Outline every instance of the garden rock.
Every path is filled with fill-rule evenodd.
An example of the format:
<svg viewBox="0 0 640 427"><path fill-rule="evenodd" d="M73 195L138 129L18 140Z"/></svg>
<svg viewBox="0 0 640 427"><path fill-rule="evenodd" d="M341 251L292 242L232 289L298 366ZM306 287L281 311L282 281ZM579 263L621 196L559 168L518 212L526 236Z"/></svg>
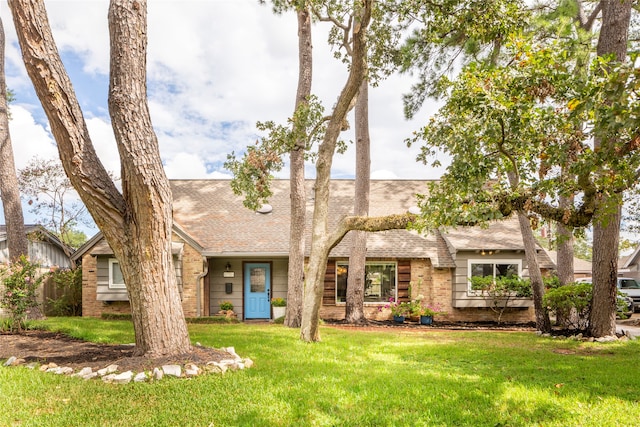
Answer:
<svg viewBox="0 0 640 427"><path fill-rule="evenodd" d="M163 378L164 374L162 370L156 367L156 368L153 369L152 378L155 380L160 380Z"/></svg>
<svg viewBox="0 0 640 427"><path fill-rule="evenodd" d="M226 370L227 370L226 366L222 366L217 362L208 362L205 366L205 368L208 372L225 374Z"/></svg>
<svg viewBox="0 0 640 427"><path fill-rule="evenodd" d="M133 380L135 382L146 382L148 379L147 375L145 372L141 372L137 374L136 375Z"/></svg>
<svg viewBox="0 0 640 427"><path fill-rule="evenodd" d="M39 370L42 372L46 372L48 369L57 367L58 365L52 362L51 363L40 366Z"/></svg>
<svg viewBox="0 0 640 427"><path fill-rule="evenodd" d="M111 365L110 365L105 368L101 369L97 371L98 375L102 377L103 376L117 372L118 368L118 365L113 364Z"/></svg>
<svg viewBox="0 0 640 427"><path fill-rule="evenodd" d="M119 374L117 374L113 377L112 382L116 384L125 384L129 383L133 379L134 375L132 371L126 371L126 372Z"/></svg>
<svg viewBox="0 0 640 427"><path fill-rule="evenodd" d="M595 341L598 342L603 343L614 342L618 340L619 339L615 336L607 336L603 337L595 338Z"/></svg>
<svg viewBox="0 0 640 427"><path fill-rule="evenodd" d="M18 359L14 356L11 356L10 358L5 361L4 366L12 366L15 360L17 360Z"/></svg>
<svg viewBox="0 0 640 427"><path fill-rule="evenodd" d="M196 376L200 374L201 370L197 365L193 364L187 364L185 367L185 375L189 377L192 376Z"/></svg>
<svg viewBox="0 0 640 427"><path fill-rule="evenodd" d="M169 376L180 377L182 376L182 368L178 365L164 365L163 364L162 369L165 375Z"/></svg>

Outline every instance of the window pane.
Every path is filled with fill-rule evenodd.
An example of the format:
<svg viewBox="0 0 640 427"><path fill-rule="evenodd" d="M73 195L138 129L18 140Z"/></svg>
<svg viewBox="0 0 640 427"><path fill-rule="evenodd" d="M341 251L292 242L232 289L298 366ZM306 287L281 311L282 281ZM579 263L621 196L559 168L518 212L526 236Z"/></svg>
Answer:
<svg viewBox="0 0 640 427"><path fill-rule="evenodd" d="M266 269L262 267L258 268L251 268L250 275L250 291L257 293L264 293L266 289Z"/></svg>
<svg viewBox="0 0 640 427"><path fill-rule="evenodd" d="M496 267L496 276L499 277L503 276L510 277L514 276L517 277L518 275L518 264L497 264Z"/></svg>
<svg viewBox="0 0 640 427"><path fill-rule="evenodd" d="M390 297L395 297L396 293L396 268L395 264L366 264L365 269L365 287L364 302L388 302ZM336 302L342 303L346 302L346 294L348 275L348 265L339 263L336 267Z"/></svg>
<svg viewBox="0 0 640 427"><path fill-rule="evenodd" d="M111 276L112 280L112 284L117 285L124 285L124 281L122 273L118 262L112 262L111 266L112 266Z"/></svg>
<svg viewBox="0 0 640 427"><path fill-rule="evenodd" d="M365 302L384 302L388 301L390 297L395 297L395 291L396 287L395 278L395 264L368 264L365 268L366 275L365 290Z"/></svg>
<svg viewBox="0 0 640 427"><path fill-rule="evenodd" d="M471 264L471 276L478 276L480 277L493 276L493 264L491 264L485 263L481 264L477 263L479 264Z"/></svg>
<svg viewBox="0 0 640 427"><path fill-rule="evenodd" d="M632 279L622 279L621 281L620 279L621 287L621 288L626 289L636 289L640 287L636 281Z"/></svg>
<svg viewBox="0 0 640 427"><path fill-rule="evenodd" d="M348 275L348 265L342 264L338 264L336 267L336 275L337 279L336 288L336 302L346 302L347 277Z"/></svg>

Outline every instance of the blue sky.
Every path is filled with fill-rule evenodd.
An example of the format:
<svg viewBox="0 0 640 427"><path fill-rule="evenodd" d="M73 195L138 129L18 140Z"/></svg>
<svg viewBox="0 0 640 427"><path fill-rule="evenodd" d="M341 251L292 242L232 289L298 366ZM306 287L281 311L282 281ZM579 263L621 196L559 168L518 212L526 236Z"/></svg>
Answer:
<svg viewBox="0 0 640 427"><path fill-rule="evenodd" d="M292 111L297 79L297 34L295 13L273 16L270 6L260 6L257 0L148 0L148 92L151 115L168 177L174 179L229 178L229 173L221 166L230 152L240 153L259 137L254 123L269 120L284 123ZM109 53L107 19L108 2L103 0L59 0L45 2L53 32L85 116L93 142L106 168L119 174L117 150L111 129L106 105L108 85ZM407 148L404 142L434 112L435 106L429 106L410 123L403 118L401 95L409 90L412 77L395 75L370 90L370 113L372 148L372 177L408 179L437 178L441 173L415 161L420 147ZM17 168L21 168L36 154L43 158L57 158L57 151L46 120L23 67L10 12L3 1L0 8L7 39L6 64L7 84L15 93L17 100L11 107L13 117L10 127ZM346 78L345 66L334 59L326 41L327 24L316 24L314 28L314 73L313 90L330 110ZM352 178L355 166L354 151L351 147L346 154L334 157L333 177ZM354 137L348 133L342 137L349 140ZM286 168L279 176L288 177Z"/></svg>

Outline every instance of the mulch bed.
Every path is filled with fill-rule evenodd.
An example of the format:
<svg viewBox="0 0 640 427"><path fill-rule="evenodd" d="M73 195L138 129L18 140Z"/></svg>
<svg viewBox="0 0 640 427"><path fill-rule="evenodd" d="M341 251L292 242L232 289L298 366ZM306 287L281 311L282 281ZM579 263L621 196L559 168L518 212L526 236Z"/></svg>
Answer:
<svg viewBox="0 0 640 427"><path fill-rule="evenodd" d="M187 363L194 363L198 365L203 365L210 361L218 361L229 358L229 354L221 350L204 347L194 346L190 353L168 358L133 357L134 345L120 345L100 344L79 340L60 333L38 330L29 330L20 335L14 334L0 333L0 361L13 356L25 359L25 363L36 362L43 364L53 362L60 366L67 366L77 370L90 366L93 370L100 369L112 364L118 365L120 372L129 371L140 372L169 364L183 365Z"/></svg>

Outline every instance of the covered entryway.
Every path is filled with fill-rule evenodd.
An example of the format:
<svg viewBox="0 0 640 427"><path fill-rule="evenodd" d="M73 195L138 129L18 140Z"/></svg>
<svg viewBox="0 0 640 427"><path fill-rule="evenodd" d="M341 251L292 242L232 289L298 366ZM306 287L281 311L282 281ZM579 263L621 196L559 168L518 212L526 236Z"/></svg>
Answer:
<svg viewBox="0 0 640 427"><path fill-rule="evenodd" d="M271 263L244 263L244 307L245 319L270 319L271 272Z"/></svg>

